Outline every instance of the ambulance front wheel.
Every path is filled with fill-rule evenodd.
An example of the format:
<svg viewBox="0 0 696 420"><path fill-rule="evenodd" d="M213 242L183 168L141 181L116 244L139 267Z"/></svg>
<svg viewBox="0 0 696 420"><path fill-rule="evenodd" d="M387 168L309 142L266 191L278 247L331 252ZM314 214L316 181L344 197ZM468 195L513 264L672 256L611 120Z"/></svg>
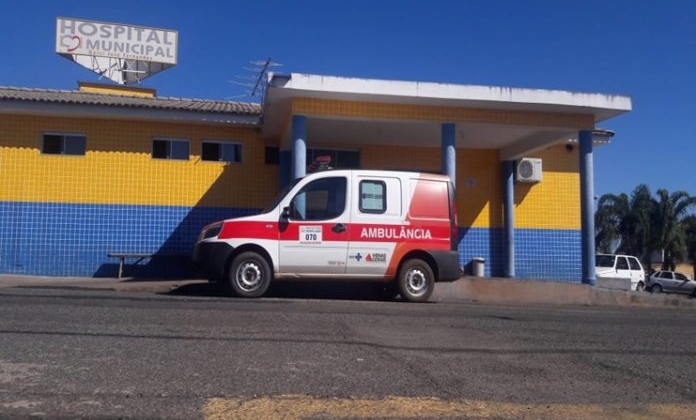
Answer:
<svg viewBox="0 0 696 420"><path fill-rule="evenodd" d="M397 279L397 284L399 292L403 299L412 302L426 302L434 290L434 275L432 269L425 261L418 259L411 259L403 263Z"/></svg>
<svg viewBox="0 0 696 420"><path fill-rule="evenodd" d="M263 296L270 286L272 275L271 269L267 261L260 255L254 252L242 252L233 259L229 272L228 283L233 293L239 297L256 298Z"/></svg>

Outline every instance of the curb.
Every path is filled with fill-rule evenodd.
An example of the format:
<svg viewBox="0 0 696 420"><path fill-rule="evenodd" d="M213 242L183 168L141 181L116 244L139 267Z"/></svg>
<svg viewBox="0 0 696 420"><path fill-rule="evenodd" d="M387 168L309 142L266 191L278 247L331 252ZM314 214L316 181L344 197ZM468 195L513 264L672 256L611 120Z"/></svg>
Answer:
<svg viewBox="0 0 696 420"><path fill-rule="evenodd" d="M524 279L463 277L453 282L437 283L430 300L434 302L468 302L517 305L566 305L632 307L656 307L696 309L696 300L686 296L667 294L656 295L646 292L633 292L580 284ZM160 280L142 280L130 278L120 279L105 278L45 277L14 275L0 275L0 288L36 288L90 290L106 290L124 292L163 294L173 292L185 286L207 284L207 280L200 279ZM293 297L302 297L293 293Z"/></svg>
<svg viewBox="0 0 696 420"><path fill-rule="evenodd" d="M437 283L432 299L439 301L464 301L503 304L578 305L589 306L657 307L666 307L696 309L696 300L689 297L671 294L661 294L657 295L647 292L637 292L592 286L574 283L568 283L527 279L517 279L465 277L450 283Z"/></svg>

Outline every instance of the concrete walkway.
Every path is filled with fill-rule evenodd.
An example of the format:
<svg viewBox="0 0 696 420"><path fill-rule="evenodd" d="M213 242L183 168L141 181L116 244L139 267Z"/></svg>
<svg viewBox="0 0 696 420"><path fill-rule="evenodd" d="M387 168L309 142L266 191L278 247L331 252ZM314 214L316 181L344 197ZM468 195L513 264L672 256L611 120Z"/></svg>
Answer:
<svg viewBox="0 0 696 420"><path fill-rule="evenodd" d="M549 281L526 280L497 278L465 277L451 283L438 283L430 300L445 302L473 302L499 304L534 305L580 305L646 307L696 308L696 300L686 296L666 294L653 294L646 292L632 292L601 287ZM12 275L0 275L0 288L24 287L43 288L111 290L118 292L132 292L165 294L185 290L200 290L207 286L207 281L199 279L168 280L65 277L51 277ZM287 291L292 289L292 283L283 283L283 289ZM291 293L290 297L301 297L302 293ZM308 283L299 283L306 291ZM352 286L343 285L342 289L348 289Z"/></svg>

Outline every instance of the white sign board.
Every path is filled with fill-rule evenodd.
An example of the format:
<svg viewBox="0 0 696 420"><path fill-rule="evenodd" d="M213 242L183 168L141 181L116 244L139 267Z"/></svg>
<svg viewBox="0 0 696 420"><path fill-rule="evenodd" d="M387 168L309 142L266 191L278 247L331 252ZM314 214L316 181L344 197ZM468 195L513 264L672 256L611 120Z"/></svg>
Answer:
<svg viewBox="0 0 696 420"><path fill-rule="evenodd" d="M60 55L84 66L102 76L106 76L118 83L126 84L140 81L149 76L177 64L178 40L178 31L171 30L59 17L56 24L56 52Z"/></svg>
<svg viewBox="0 0 696 420"><path fill-rule="evenodd" d="M299 226L299 240L300 244L321 244L323 239L322 236L322 226Z"/></svg>

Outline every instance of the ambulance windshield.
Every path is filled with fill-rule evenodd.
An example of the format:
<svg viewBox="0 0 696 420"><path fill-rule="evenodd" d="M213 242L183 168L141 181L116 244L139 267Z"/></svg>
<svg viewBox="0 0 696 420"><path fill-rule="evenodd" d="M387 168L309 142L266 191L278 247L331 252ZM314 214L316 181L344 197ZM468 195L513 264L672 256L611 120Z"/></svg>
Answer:
<svg viewBox="0 0 696 420"><path fill-rule="evenodd" d="M280 202L288 193L302 178L297 178L290 183L282 189L280 191L272 201L262 212L263 214L268 213L278 206Z"/></svg>

